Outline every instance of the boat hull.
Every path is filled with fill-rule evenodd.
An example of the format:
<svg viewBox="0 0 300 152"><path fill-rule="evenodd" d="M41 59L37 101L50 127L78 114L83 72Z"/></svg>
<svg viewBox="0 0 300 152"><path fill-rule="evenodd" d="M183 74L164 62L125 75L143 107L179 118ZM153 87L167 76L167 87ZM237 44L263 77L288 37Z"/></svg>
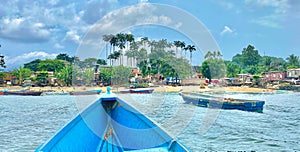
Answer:
<svg viewBox="0 0 300 152"><path fill-rule="evenodd" d="M8 91L3 93L5 94L3 95L13 95L28 96L39 96L43 93L41 91L35 92L27 92L15 91L17 92L12 91Z"/></svg>
<svg viewBox="0 0 300 152"><path fill-rule="evenodd" d="M70 95L70 93L68 92L44 92L40 95L43 96L57 96L66 95Z"/></svg>
<svg viewBox="0 0 300 152"><path fill-rule="evenodd" d="M120 93L125 94L149 94L153 93L154 89L130 89L128 90L124 90L120 91Z"/></svg>
<svg viewBox="0 0 300 152"><path fill-rule="evenodd" d="M101 91L96 91L92 90L94 91L80 91L70 92L70 95L97 95L101 93Z"/></svg>
<svg viewBox="0 0 300 152"><path fill-rule="evenodd" d="M188 151L183 145L179 143L151 120L119 98L110 96L104 97L103 96L91 105L60 130L50 139L40 146L36 151L96 151L104 152L135 151L161 151L184 152Z"/></svg>
<svg viewBox="0 0 300 152"><path fill-rule="evenodd" d="M225 98L209 95L195 93L191 93L181 92L180 94L185 102L187 103L191 103L198 106L205 107L213 108L228 109L233 109L245 111L260 112L264 111L263 110L263 107L265 103L265 101L253 100L235 99L229 98Z"/></svg>

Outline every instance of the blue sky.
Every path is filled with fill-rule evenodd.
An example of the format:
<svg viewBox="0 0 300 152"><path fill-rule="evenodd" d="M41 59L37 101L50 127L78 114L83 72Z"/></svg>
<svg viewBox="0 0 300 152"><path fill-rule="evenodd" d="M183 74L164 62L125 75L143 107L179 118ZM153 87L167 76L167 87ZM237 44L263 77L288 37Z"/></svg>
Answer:
<svg viewBox="0 0 300 152"><path fill-rule="evenodd" d="M249 44L254 45L261 55L269 55L286 58L290 54L300 55L300 1L294 0L217 0L211 0L202 1L196 0L88 0L70 0L66 1L58 0L37 0L33 2L29 0L11 0L0 3L0 45L1 43L0 53L5 55L8 69L14 68L36 58L54 58L57 54L62 52L75 56L78 52L78 47L87 36L92 26L104 17L125 7L131 7L122 12L129 16L125 18L115 16L114 19L119 21L112 25L107 22L105 27L101 26L103 29L118 27L116 23L122 24L124 20L129 21L134 20L134 18L146 18L140 22L152 20L150 21L155 23L173 24L172 21L177 19L177 11L173 11L171 16L166 16L168 9L155 10L154 8L147 5L135 6L138 4L166 4L166 7L174 7L180 12L188 13L192 19L193 18L202 23L203 25L212 36L216 42L225 59L229 59L236 54ZM153 25L154 26L139 26L127 29L123 32L130 32L138 37L147 36L151 39L158 39L165 38L171 41L178 40L182 40L193 44L194 40L189 37L184 33L165 27ZM194 66L199 64L204 60L201 51L206 51L210 48L201 47L207 42L204 42L198 46L198 52L194 54L193 61ZM196 26L188 30L196 32L200 30ZM137 10L143 16L138 16Z"/></svg>

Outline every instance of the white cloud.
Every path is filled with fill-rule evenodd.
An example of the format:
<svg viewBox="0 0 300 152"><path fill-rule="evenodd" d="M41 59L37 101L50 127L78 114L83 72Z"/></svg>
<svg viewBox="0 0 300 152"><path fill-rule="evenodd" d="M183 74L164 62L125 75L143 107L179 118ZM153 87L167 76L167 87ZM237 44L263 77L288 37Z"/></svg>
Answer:
<svg viewBox="0 0 300 152"><path fill-rule="evenodd" d="M229 34L234 32L230 27L226 26L224 26L224 28L220 34L220 35Z"/></svg>
<svg viewBox="0 0 300 152"><path fill-rule="evenodd" d="M255 19L251 21L251 22L264 26L274 28L281 28L281 26L278 22L278 17L279 19L278 15L269 15L271 16L266 16Z"/></svg>
<svg viewBox="0 0 300 152"><path fill-rule="evenodd" d="M36 59L52 59L56 57L58 55L56 54L51 54L41 51L36 51L34 52L26 53L19 56L13 57L6 57L6 63L8 70L13 70L11 69L17 68L25 63L29 62Z"/></svg>
<svg viewBox="0 0 300 152"><path fill-rule="evenodd" d="M80 43L80 36L78 35L76 30L71 30L67 32L64 39L62 40L68 42L72 42L78 44Z"/></svg>
<svg viewBox="0 0 300 152"><path fill-rule="evenodd" d="M55 5L59 3L59 0L49 0L49 4L51 5Z"/></svg>
<svg viewBox="0 0 300 152"><path fill-rule="evenodd" d="M289 7L290 7L289 5L289 1L287 0L245 0L245 3L248 4L254 4L258 6L265 7L271 7L275 8L275 13L286 13Z"/></svg>
<svg viewBox="0 0 300 152"><path fill-rule="evenodd" d="M253 23L255 23L264 26L274 28L281 28L281 22L286 16L288 12L288 11L291 7L288 0L245 0L245 4L246 4L251 6L252 4L254 8L260 7L263 8L273 8L273 11L267 15L259 17L250 21Z"/></svg>
<svg viewBox="0 0 300 152"><path fill-rule="evenodd" d="M46 28L45 27L43 23L37 22L31 22L29 19L25 18L9 18L7 17L0 20L1 25L0 26L0 36L1 36L8 39L12 39L23 42L42 42L47 41L50 39L50 35L51 35L48 29Z"/></svg>
<svg viewBox="0 0 300 152"><path fill-rule="evenodd" d="M147 0L140 0L140 3L147 3L149 1Z"/></svg>
<svg viewBox="0 0 300 152"><path fill-rule="evenodd" d="M217 1L221 6L228 10L229 10L233 8L234 8L234 4L230 2L224 1Z"/></svg>
<svg viewBox="0 0 300 152"><path fill-rule="evenodd" d="M54 46L55 49L61 49L65 48L65 47L58 43L57 42Z"/></svg>

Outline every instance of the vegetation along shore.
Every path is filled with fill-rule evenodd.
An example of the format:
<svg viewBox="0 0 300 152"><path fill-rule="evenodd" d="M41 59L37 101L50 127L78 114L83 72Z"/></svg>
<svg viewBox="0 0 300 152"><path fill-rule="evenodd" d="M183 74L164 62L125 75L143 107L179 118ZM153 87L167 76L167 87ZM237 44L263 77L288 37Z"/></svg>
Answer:
<svg viewBox="0 0 300 152"><path fill-rule="evenodd" d="M119 33L115 35L104 35L102 40L106 42L105 53L105 58L91 58L81 59L76 56L70 56L64 53L59 54L53 59L37 59L24 64L17 69L10 71L5 71L5 65L4 56L1 56L1 61L0 84L2 90L9 89L15 90L22 89L21 87L28 87L34 90L60 90L65 87L64 91L69 91L76 88L84 89L89 88L97 88L110 85L114 88L126 88L131 87L135 88L156 86L171 85L187 85L182 81L188 79L193 80L196 85L197 90L199 90L199 84L203 88L230 86L249 86L247 91L254 92L258 91L254 89L249 89L249 87L260 88L258 92L263 92L267 89L280 89L299 90L300 66L299 56L292 54L285 58L268 56L261 56L253 45L249 45L242 49L240 53L232 57L232 60L224 60L220 51L208 51L204 56L204 60L201 65L192 66L193 53L199 50L193 45L187 44L182 41L169 42L165 39L157 40L150 40L147 36L137 40L132 34ZM241 87L232 90L238 91L242 90L246 87ZM233 91L227 88L226 91ZM168 82L172 77L172 81Z"/></svg>

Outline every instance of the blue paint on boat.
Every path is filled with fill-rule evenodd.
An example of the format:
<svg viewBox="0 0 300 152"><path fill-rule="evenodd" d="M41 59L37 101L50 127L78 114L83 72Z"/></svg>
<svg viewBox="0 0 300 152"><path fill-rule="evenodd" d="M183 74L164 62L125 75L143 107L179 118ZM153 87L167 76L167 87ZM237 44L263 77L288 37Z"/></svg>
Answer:
<svg viewBox="0 0 300 152"><path fill-rule="evenodd" d="M161 151L184 152L189 151L186 147L179 143L169 135L153 121L119 98L108 90L108 94L101 95L100 99L93 103L59 131L51 138L35 150L38 152L42 151L93 151L118 152L122 151L143 152L157 152Z"/></svg>
<svg viewBox="0 0 300 152"><path fill-rule="evenodd" d="M184 92L180 92L180 94L185 102L187 103L191 103L198 106L205 107L213 108L228 109L235 109L245 111L261 112L263 111L263 107L265 103L265 101L253 100L238 99L228 98L224 98L219 96L215 96L206 94L196 93Z"/></svg>

